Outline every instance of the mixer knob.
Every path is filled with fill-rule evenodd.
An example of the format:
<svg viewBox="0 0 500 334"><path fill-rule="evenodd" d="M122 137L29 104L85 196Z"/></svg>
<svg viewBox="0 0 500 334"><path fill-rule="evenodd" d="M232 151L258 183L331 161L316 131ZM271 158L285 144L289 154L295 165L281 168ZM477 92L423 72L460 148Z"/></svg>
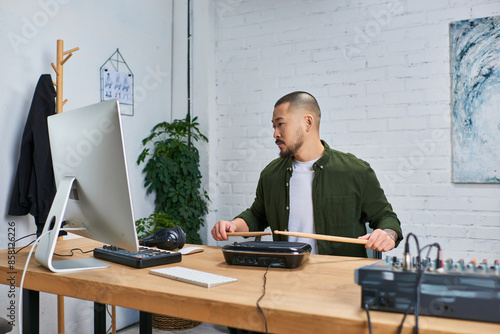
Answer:
<svg viewBox="0 0 500 334"><path fill-rule="evenodd" d="M475 271L476 267L476 259L471 259L471 260L467 265L467 269L470 271Z"/></svg>
<svg viewBox="0 0 500 334"><path fill-rule="evenodd" d="M463 259L459 259L455 264L454 266L457 271L465 271L465 264Z"/></svg>
<svg viewBox="0 0 500 334"><path fill-rule="evenodd" d="M449 258L448 258L445 263L445 270L447 271L451 271L453 268L453 260Z"/></svg>
<svg viewBox="0 0 500 334"><path fill-rule="evenodd" d="M487 272L488 268L488 264L486 259L482 259L484 260L478 265L478 269L483 270L485 272Z"/></svg>

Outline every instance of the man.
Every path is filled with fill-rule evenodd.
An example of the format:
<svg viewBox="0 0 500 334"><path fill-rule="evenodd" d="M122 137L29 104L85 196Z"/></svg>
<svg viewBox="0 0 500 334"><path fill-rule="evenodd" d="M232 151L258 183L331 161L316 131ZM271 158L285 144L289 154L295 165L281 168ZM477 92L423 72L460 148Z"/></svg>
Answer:
<svg viewBox="0 0 500 334"><path fill-rule="evenodd" d="M352 155L331 149L325 142L320 139L319 129L321 114L317 101L311 94L304 92L294 92L284 96L275 103L272 120L275 139L280 151L280 157L271 162L261 173L257 188L255 200L251 207L231 221L220 220L211 231L215 240L227 240L227 232L242 232L263 230L269 226L274 230L283 230L358 238L368 240L365 245L296 238L279 235L273 235L274 240L284 240L306 242L310 243L314 253L333 255L366 257L366 248L384 252L393 249L403 239L399 220L387 200L374 172L368 164ZM366 233L366 221L374 231L370 235Z"/></svg>

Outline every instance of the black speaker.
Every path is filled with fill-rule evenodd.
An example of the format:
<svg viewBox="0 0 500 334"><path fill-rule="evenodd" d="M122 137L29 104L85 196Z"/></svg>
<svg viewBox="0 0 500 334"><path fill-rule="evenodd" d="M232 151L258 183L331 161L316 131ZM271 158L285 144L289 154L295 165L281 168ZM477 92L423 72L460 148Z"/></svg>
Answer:
<svg viewBox="0 0 500 334"><path fill-rule="evenodd" d="M172 228L164 228L158 231L154 234L143 238L139 240L139 244L143 246L154 247L167 250L172 250L183 247L185 243L186 239L186 235L180 226L177 225Z"/></svg>

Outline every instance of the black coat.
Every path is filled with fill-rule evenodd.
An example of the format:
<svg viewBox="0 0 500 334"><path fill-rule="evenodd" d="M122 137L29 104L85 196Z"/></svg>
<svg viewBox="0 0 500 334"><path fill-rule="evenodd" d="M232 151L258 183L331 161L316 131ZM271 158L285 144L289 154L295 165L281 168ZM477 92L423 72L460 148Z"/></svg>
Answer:
<svg viewBox="0 0 500 334"><path fill-rule="evenodd" d="M8 214L18 216L30 213L34 216L37 227L37 233L41 233L50 209L56 190L48 133L47 117L55 113L55 100L56 92L50 74L43 74L38 81L34 94L22 138L20 155L11 198Z"/></svg>

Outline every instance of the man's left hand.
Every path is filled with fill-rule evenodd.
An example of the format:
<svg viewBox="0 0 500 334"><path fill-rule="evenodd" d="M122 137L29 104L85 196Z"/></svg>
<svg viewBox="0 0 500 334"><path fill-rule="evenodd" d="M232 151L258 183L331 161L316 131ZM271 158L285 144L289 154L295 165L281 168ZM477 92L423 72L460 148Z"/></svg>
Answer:
<svg viewBox="0 0 500 334"><path fill-rule="evenodd" d="M369 248L373 249L377 251L386 252L391 250L395 247L395 243L397 239L397 233L390 229L376 229L371 233L358 237L361 239L368 240L366 244L365 243L365 248Z"/></svg>

